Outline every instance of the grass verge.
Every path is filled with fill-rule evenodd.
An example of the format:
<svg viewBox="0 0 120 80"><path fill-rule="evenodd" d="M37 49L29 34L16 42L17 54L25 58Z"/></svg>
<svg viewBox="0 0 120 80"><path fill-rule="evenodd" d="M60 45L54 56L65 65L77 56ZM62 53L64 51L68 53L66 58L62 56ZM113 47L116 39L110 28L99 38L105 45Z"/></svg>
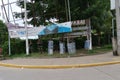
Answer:
<svg viewBox="0 0 120 80"><path fill-rule="evenodd" d="M83 56L94 55L106 53L112 51L112 46L110 45L104 45L106 46L98 47L93 47L93 49L92 50L88 50L82 49L77 50L75 54L71 54L67 53L61 54L57 51L54 52L53 55L49 55L47 52L39 53L32 53L28 56L24 53L12 55L8 57L11 58L60 58L73 57L78 57Z"/></svg>

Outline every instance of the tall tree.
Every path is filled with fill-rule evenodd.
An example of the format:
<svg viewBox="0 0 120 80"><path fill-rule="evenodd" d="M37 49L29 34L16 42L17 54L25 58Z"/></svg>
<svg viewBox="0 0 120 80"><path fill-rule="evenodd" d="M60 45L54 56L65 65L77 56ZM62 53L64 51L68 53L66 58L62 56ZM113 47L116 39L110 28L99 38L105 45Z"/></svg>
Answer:
<svg viewBox="0 0 120 80"><path fill-rule="evenodd" d="M110 7L109 8L110 4L110 1L108 0L76 0L72 1L74 0L69 0L70 4L71 15L71 19L74 21L75 20L86 19L91 18L91 23L92 27L96 32L99 36L99 37L98 41L100 45L100 39L101 33L106 32L108 32L104 30L107 28L109 29L106 29L110 31L110 23L111 19L110 10L109 11ZM55 18L59 19L59 22L62 22L67 21L66 16L66 10L67 0L32 0L29 2L27 2L28 18L32 20L29 21L29 23L35 26L38 26L44 24L45 26L45 20L49 20L51 18ZM23 6L23 2L19 2L19 4Z"/></svg>
<svg viewBox="0 0 120 80"><path fill-rule="evenodd" d="M98 45L102 44L101 43L101 39L100 39L102 34L104 33L105 35L106 31L108 34L108 31L110 35L111 30L110 32L111 28L111 18L112 18L109 6L110 4L108 0L98 0L96 4L95 5L97 9L94 10L96 11L94 11L92 16L91 17L93 29L97 31L96 32L98 35Z"/></svg>
<svg viewBox="0 0 120 80"><path fill-rule="evenodd" d="M49 20L50 18L54 18L59 19L59 23L60 22L68 21L66 19L66 10L67 2L65 5L66 0L32 0L29 2L27 2L28 17L28 19L32 19L31 20L27 22L35 26L37 26L42 25L46 23L45 20ZM23 2L24 4L23 0L22 1L20 0L18 2L18 6L21 6L19 7L24 8L24 5ZM24 16L22 12L22 14L20 13L16 13L15 11L15 15L16 17L20 17L21 14L23 19Z"/></svg>
<svg viewBox="0 0 120 80"><path fill-rule="evenodd" d="M60 22L62 22L66 21L66 17L65 6L65 0L47 0L48 2L47 1L48 5L48 9L46 11L45 17L48 19L52 18L56 18L59 19Z"/></svg>
<svg viewBox="0 0 120 80"><path fill-rule="evenodd" d="M44 14L46 13L46 10L48 6L48 4L46 4L46 0L30 0L32 1L28 1L27 4L27 18L31 20L29 21L28 22L28 23L33 25L34 26L39 26L41 23L41 25L45 24L45 18ZM23 1L19 0L17 4L19 6L22 8L24 8L24 1L22 0ZM15 13L16 18L17 17L21 17L24 18L24 13Z"/></svg>
<svg viewBox="0 0 120 80"><path fill-rule="evenodd" d="M4 44L5 41L7 41L7 37L8 33L6 25L4 24L2 20L0 20L0 47L3 43Z"/></svg>

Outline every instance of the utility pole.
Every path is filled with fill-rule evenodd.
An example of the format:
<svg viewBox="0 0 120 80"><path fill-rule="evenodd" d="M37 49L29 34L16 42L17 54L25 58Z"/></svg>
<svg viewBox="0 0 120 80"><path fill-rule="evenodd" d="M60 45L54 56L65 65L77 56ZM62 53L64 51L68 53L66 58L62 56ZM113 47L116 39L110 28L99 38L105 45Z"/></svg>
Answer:
<svg viewBox="0 0 120 80"><path fill-rule="evenodd" d="M71 21L71 15L70 8L70 4L69 0L67 0L68 13L68 18L69 20L67 21ZM69 44L69 35L67 38L67 44Z"/></svg>
<svg viewBox="0 0 120 80"><path fill-rule="evenodd" d="M117 52L116 55L120 55L120 10L119 6L120 8L119 4L120 6L119 2L120 0L115 0L115 5L116 15L116 19L117 31L117 46L116 44L117 48Z"/></svg>
<svg viewBox="0 0 120 80"><path fill-rule="evenodd" d="M89 17L88 22L88 34L89 46L89 50L92 50L92 40L91 27L91 19ZM88 3L88 9L89 7L89 1Z"/></svg>
<svg viewBox="0 0 120 80"><path fill-rule="evenodd" d="M9 32L8 30L8 40L9 52L9 57L11 54L11 44ZM8 21L10 18L10 12L9 11L10 7L9 2L10 4L9 0L8 1ZM9 24L9 21L8 22Z"/></svg>
<svg viewBox="0 0 120 80"><path fill-rule="evenodd" d="M28 1L24 0L24 4L25 14L24 12L25 19L24 17L25 21L25 25L26 37L26 55L29 55L29 49L28 38L28 34L27 21L27 15L26 2Z"/></svg>
<svg viewBox="0 0 120 80"><path fill-rule="evenodd" d="M69 17L69 21L71 21L71 13L70 8L70 4L69 0L67 0L68 4L68 11Z"/></svg>
<svg viewBox="0 0 120 80"><path fill-rule="evenodd" d="M69 21L68 17L68 13L67 9L68 11L67 1L65 0L65 6L66 16L66 20Z"/></svg>
<svg viewBox="0 0 120 80"><path fill-rule="evenodd" d="M88 25L89 29L89 39L90 43L89 50L92 50L92 40L91 27L91 21L89 17L89 27Z"/></svg>

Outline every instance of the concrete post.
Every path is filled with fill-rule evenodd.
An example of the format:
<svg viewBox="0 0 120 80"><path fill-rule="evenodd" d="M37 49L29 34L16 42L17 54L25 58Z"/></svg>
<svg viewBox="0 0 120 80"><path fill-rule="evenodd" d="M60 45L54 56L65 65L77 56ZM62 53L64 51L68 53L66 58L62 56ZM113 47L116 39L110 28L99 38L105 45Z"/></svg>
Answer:
<svg viewBox="0 0 120 80"><path fill-rule="evenodd" d="M25 14L24 12L25 20L25 24L26 36L26 55L29 55L29 47L28 38L28 34L27 21L27 4L26 6L27 0L24 0L24 4Z"/></svg>
<svg viewBox="0 0 120 80"><path fill-rule="evenodd" d="M116 19L117 31L117 46L116 44L117 48L117 55L120 55L120 13L119 2L120 0L115 0L115 4L116 14Z"/></svg>

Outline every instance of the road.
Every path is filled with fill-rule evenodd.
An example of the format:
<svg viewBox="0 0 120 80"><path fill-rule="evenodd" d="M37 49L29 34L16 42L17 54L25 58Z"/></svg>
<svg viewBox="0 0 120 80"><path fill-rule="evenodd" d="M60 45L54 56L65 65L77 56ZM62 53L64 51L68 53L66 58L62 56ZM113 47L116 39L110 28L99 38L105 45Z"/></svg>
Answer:
<svg viewBox="0 0 120 80"><path fill-rule="evenodd" d="M0 80L120 80L120 64L115 64L117 65L113 65L103 66L97 67L81 68L77 68L61 69L24 69L14 68L0 67Z"/></svg>

